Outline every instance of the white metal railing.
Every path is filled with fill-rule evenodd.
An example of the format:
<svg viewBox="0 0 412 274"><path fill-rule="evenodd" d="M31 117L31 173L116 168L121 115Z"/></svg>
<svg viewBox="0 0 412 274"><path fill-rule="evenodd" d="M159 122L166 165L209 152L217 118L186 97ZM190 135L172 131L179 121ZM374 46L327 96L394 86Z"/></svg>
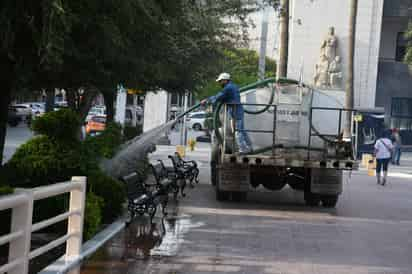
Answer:
<svg viewBox="0 0 412 274"><path fill-rule="evenodd" d="M10 234L0 236L0 245L9 243L9 253L8 262L0 267L0 274L6 273L11 274L28 274L29 259L30 260L66 242L66 249L65 256L69 259L75 259L81 253L84 216L86 191L86 177L73 177L70 182L59 183L48 186L29 189L18 189L15 194L0 197L0 210L12 209L11 226ZM34 224L32 223L33 207L33 203L37 200L53 197L65 193L70 193L70 197L69 210L64 213L43 221ZM64 220L68 218L68 226L67 233L59 238L43 246L33 250L30 250L31 237L32 233ZM76 269L74 271L70 273L76 273Z"/></svg>

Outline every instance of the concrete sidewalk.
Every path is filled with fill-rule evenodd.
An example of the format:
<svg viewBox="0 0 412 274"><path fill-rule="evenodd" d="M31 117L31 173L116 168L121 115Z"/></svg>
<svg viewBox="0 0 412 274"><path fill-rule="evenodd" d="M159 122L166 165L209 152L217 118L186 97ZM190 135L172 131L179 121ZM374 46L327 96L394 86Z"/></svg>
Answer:
<svg viewBox="0 0 412 274"><path fill-rule="evenodd" d="M407 174L412 176L412 152L402 152L400 163L400 165L399 166L390 164L392 165L389 166L389 173L396 173Z"/></svg>
<svg viewBox="0 0 412 274"><path fill-rule="evenodd" d="M152 225L144 218L138 218L134 223L114 237L85 262L82 268L81 274L130 274L134 273L151 274L297 274L401 274L412 274L412 263L410 259L412 248L411 236L412 232L412 186L409 179L393 178L386 187L378 186L373 177L368 177L363 171L352 175L350 179L344 186L344 190L336 209L314 208L305 206L302 193L286 187L281 191L274 192L261 190L250 191L247 203L216 202L214 189L210 183L208 159L211 150L206 146L200 146L193 152L188 152L187 159L196 159L201 163L200 182L194 189L187 189L187 196L176 201L171 201L167 211L169 215L162 219L159 213ZM158 146L156 152L151 155L151 160L164 159L176 149L172 146Z"/></svg>

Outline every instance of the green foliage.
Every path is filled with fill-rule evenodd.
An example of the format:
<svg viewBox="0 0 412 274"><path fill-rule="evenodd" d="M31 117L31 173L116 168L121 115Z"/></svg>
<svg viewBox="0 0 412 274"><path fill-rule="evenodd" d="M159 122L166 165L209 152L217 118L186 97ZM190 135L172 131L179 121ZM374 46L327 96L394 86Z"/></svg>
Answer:
<svg viewBox="0 0 412 274"><path fill-rule="evenodd" d="M7 92L1 92L0 100L4 101L10 92L18 89L33 90L63 88L83 91L82 99L78 106L79 112L87 113L87 106L97 91L113 93L118 82L128 87L149 90L163 88L171 92L176 91L192 90L200 84L204 88L210 79L223 69L219 62L222 55L221 49L238 45L245 41L246 14L255 10L257 1L251 0L246 1L230 0L195 1L183 0L170 1L158 0L153 1L131 0L117 1L75 0L71 1L53 0L37 1L5 0L0 2L0 65L5 76ZM29 187L44 185L66 180L75 175L88 175L98 169L97 162L100 157L112 158L121 141L120 131L111 126L100 136L85 141L83 146L76 139L80 122L71 111L65 110L45 115L34 122L33 129L42 135L21 146L6 167L12 186ZM111 201L110 194L114 196L114 210L105 205L105 218L109 219L120 212L121 195L111 188L121 189L116 182L99 175L91 175L91 182L95 184L96 194ZM235 71L229 70L242 85L242 76ZM146 165L138 166L144 177ZM99 189L103 185L107 190ZM233 24L235 19L240 24Z"/></svg>
<svg viewBox="0 0 412 274"><path fill-rule="evenodd" d="M221 54L220 49L245 44L247 35L247 15L256 10L258 1L254 0L243 1L235 0L222 1L218 0L206 1L177 0L173 1L113 0L102 1L92 0L75 0L71 1L55 0L34 1L18 0L2 0L0 4L0 64L4 77L7 81L4 92L0 93L0 102L10 102L9 94L18 90L45 90L49 93L56 88L64 88L67 92L70 107L76 110L83 116L87 112L94 97L100 92L109 97L114 97L116 84L122 83L125 87L152 90L162 88L171 92L193 90L200 83L204 83L215 73ZM5 120L0 122L0 129L6 127Z"/></svg>
<svg viewBox="0 0 412 274"><path fill-rule="evenodd" d="M139 125L135 127L131 126L125 126L123 132L123 136L126 141L130 140L141 134L142 134L143 128L142 130L142 125Z"/></svg>
<svg viewBox="0 0 412 274"><path fill-rule="evenodd" d="M84 153L88 155L89 158L94 159L98 159L103 157L106 158L112 158L121 144L122 140L121 125L114 123L108 123L104 131L100 135L96 136L88 136L83 143Z"/></svg>
<svg viewBox="0 0 412 274"><path fill-rule="evenodd" d="M404 35L404 37L408 42L408 43L405 56L404 58L404 62L411 66L412 64L412 22L410 22L408 26L407 30Z"/></svg>
<svg viewBox="0 0 412 274"><path fill-rule="evenodd" d="M121 215L125 198L125 191L122 183L107 176L99 170L98 161L101 157L112 157L122 142L121 127L117 124L108 124L107 128L100 136L90 137L83 143L76 139L77 127L68 124L76 124L78 120L77 115L68 109L46 114L37 120L33 126L37 132L43 134L36 137L19 147L13 157L1 170L1 182L9 182L14 187L24 187L28 188L53 184L57 182L70 180L71 176L88 176L88 188L85 224L85 239L91 238L99 228L102 222L109 223ZM34 222L40 221L60 214L68 208L68 195L60 195L55 197L36 202L34 209ZM4 190L8 192L12 189L6 187L0 187L0 196ZM62 224L54 229L59 230Z"/></svg>
<svg viewBox="0 0 412 274"><path fill-rule="evenodd" d="M12 194L14 191L14 189L9 186L1 186L0 184L0 196L3 195Z"/></svg>
<svg viewBox="0 0 412 274"><path fill-rule="evenodd" d="M14 192L14 190L11 186L10 188L8 180L7 172L6 168L0 166L0 196L10 194Z"/></svg>
<svg viewBox="0 0 412 274"><path fill-rule="evenodd" d="M102 219L103 223L109 223L117 217L121 215L126 194L123 183L112 178L99 171L95 171L90 173L88 179L88 186L89 190L97 195L103 199L104 203L102 213Z"/></svg>
<svg viewBox="0 0 412 274"><path fill-rule="evenodd" d="M81 160L81 147L80 142L75 141L69 142L59 142L45 135L41 135L30 140L18 148L16 152L6 166L8 173L10 183L15 187L33 187L45 185L68 180L73 176L83 175Z"/></svg>
<svg viewBox="0 0 412 274"><path fill-rule="evenodd" d="M202 99L215 94L222 89L215 81L218 74L222 72L227 72L231 74L233 82L239 86L243 86L254 82L258 80L258 69L259 57L256 51L244 49L227 49L222 51L222 57L215 71L209 76L208 80L201 84L197 88L197 98ZM276 62L266 57L266 78L275 76Z"/></svg>
<svg viewBox="0 0 412 274"><path fill-rule="evenodd" d="M87 240L93 237L93 235L97 233L101 225L102 221L102 214L104 203L102 198L96 195L92 192L88 192L86 198L85 218L84 221L84 240Z"/></svg>
<svg viewBox="0 0 412 274"><path fill-rule="evenodd" d="M59 142L76 140L79 132L80 120L76 113L69 109L60 109L62 110L47 113L37 118L33 121L32 128L37 134L45 135L52 139L56 140Z"/></svg>

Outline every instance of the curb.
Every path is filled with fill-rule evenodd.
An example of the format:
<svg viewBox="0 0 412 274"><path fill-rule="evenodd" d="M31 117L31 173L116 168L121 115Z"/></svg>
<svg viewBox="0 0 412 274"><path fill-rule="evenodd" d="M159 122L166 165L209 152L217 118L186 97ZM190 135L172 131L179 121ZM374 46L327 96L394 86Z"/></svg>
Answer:
<svg viewBox="0 0 412 274"><path fill-rule="evenodd" d="M74 268L80 266L81 263L92 255L102 246L125 227L125 222L118 220L107 227L85 243L83 244L81 254L74 258L67 258L63 256L56 261L45 268L38 274L64 274L68 272Z"/></svg>

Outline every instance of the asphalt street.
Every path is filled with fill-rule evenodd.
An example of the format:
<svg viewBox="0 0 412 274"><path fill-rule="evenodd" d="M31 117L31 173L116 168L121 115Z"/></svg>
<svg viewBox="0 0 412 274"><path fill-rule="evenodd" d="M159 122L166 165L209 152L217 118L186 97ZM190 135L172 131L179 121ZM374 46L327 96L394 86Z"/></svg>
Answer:
<svg viewBox="0 0 412 274"><path fill-rule="evenodd" d="M7 132L5 146L3 154L3 163L8 161L12 156L18 147L24 143L31 138L32 138L33 134L31 130L28 128L26 124L22 123L21 123L16 127L7 127Z"/></svg>
<svg viewBox="0 0 412 274"><path fill-rule="evenodd" d="M194 152L188 152L187 158L198 160L201 172L200 183L193 189L187 189L187 196L171 204L168 209L169 215L163 220L159 214L153 225L148 224L146 219L139 219L127 229L123 231L110 241L83 265L82 274L171 273L216 273L319 274L360 273L389 274L412 274L412 175L398 172L391 174L389 183L385 187L377 185L374 178L367 176L366 170L345 174L344 190L336 209L309 208L304 205L302 193L286 188L279 192L270 192L259 189L249 195L246 203L217 202L211 185L208 164L210 150L206 144L199 144ZM167 159L167 155L174 151L174 147L159 147L151 159Z"/></svg>

